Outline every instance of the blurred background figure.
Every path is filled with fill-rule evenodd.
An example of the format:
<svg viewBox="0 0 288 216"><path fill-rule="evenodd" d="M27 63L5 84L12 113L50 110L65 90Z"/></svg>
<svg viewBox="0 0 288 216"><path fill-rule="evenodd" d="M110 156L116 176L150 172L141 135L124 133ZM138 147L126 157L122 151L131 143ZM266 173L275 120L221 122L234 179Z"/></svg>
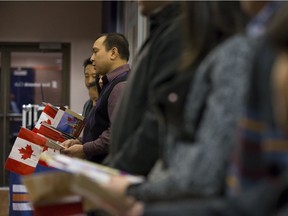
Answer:
<svg viewBox="0 0 288 216"><path fill-rule="evenodd" d="M15 113L20 113L19 109L17 105L15 95L11 93L10 96L10 112Z"/></svg>

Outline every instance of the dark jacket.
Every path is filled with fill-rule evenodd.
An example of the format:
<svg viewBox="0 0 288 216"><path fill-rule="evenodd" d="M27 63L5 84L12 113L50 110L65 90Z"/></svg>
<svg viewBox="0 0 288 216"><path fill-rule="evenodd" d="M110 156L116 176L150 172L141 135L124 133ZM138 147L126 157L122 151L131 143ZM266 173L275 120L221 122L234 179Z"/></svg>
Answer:
<svg viewBox="0 0 288 216"><path fill-rule="evenodd" d="M179 18L180 10L180 5L176 4L170 4L150 19L151 27L150 35L142 47L136 61L133 65L132 71L126 88L116 117L112 126L112 140L110 146L110 153L106 161L106 164L130 173L145 175L149 172L158 157L159 148L158 143L158 126L157 117L153 109L153 105L155 101L154 95L158 88L173 77L175 72L174 65L177 64L181 55L181 43L182 39L181 30L182 30Z"/></svg>
<svg viewBox="0 0 288 216"><path fill-rule="evenodd" d="M90 99L86 101L83 107L82 116L87 117L88 116L90 112L93 107L93 101Z"/></svg>

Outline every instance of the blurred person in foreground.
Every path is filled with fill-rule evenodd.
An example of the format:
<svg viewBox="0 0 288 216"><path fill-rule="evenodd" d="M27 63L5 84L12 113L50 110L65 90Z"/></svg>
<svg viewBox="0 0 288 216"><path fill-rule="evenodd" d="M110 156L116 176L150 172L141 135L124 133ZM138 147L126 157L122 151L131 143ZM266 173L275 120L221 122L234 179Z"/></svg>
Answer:
<svg viewBox="0 0 288 216"><path fill-rule="evenodd" d="M229 38L241 30L245 24L245 18L241 12L239 2L212 2L203 1L199 2L187 2L184 7L189 11L186 15L187 22L185 28L188 32L186 45L189 49L182 54L191 61L190 68L177 74L178 79L185 77L184 73L193 74L191 84L187 86L189 91L184 103L183 113L174 113L175 109L183 109L177 105L180 95L173 90L173 81L156 93L154 109L158 110L158 117L163 127L160 131L164 131L159 138L160 142L159 149L160 154L158 162L150 173L147 180L137 185L130 185L123 177L115 177L106 188L115 192L127 194L127 202L133 203L124 211L119 209L115 212L125 215L199 215L213 214L209 210L196 204L202 201L216 198L222 199L225 188L225 178L230 154L236 143L236 125L241 113L247 86L248 77L250 70L254 47L254 43L242 34ZM184 205L187 201L193 208L184 210L180 206ZM199 22L202 22L201 28L199 28ZM164 205L158 203L166 201ZM211 43L208 47L207 40ZM179 122L179 117L184 119ZM216 45L217 47L210 51Z"/></svg>
<svg viewBox="0 0 288 216"><path fill-rule="evenodd" d="M261 187L255 187L255 190L245 192L240 196L229 199L225 194L226 190L225 177L230 164L229 159L231 154L238 142L238 122L245 107L246 98L249 87L250 76L254 69L254 58L260 40L282 3L272 1L258 2L251 1L253 12L245 35L237 35L225 42L209 54L207 58L200 64L193 81L187 101L184 122L185 132L181 142L176 142L174 152L166 157L171 158L175 154L174 159L170 159L172 168L167 171L168 178L155 181L154 188L150 186L142 187L142 191L136 186L128 188L128 194L135 195L139 199L155 198L153 190L157 192L161 187L167 189L168 193L163 190L162 196L166 198L175 194L175 184L182 190L182 200L176 198L176 202L155 204L152 199L144 215L253 215L267 215L271 213L276 196L273 189L266 190ZM193 141L191 146L187 145L191 136ZM256 165L249 162L250 168ZM185 165L188 170L185 175ZM251 29L262 29L256 31ZM165 181L167 186L163 187ZM269 64L268 60L264 65ZM245 1L247 7L248 2Z"/></svg>
<svg viewBox="0 0 288 216"><path fill-rule="evenodd" d="M143 175L147 175L153 166L159 155L158 135L159 129L157 113L154 109L155 98L155 94L160 87L175 76L174 66L180 64L179 59L182 49L181 24L181 8L179 2L171 1L139 1L139 8L142 15L149 18L150 28L150 34L142 46L135 60L126 90L120 103L112 127L112 134L109 154L104 163L109 166L134 174Z"/></svg>
<svg viewBox="0 0 288 216"><path fill-rule="evenodd" d="M188 146L189 141L185 143L177 142L175 147L178 151L167 176L171 178L156 182L155 186L163 187L163 182L170 181L170 191L166 194L162 193L162 197L175 194L175 185L182 189L182 198L171 202L164 202L163 198L156 204L154 199L149 203L145 202L144 215L224 215L256 215L274 215L287 199L287 194L283 188L283 184L277 184L279 178L274 179L274 184L269 183L269 175L254 185L252 179L243 179L242 185L246 185L237 196L231 197L225 195L225 177L229 163L230 154L238 142L237 121L241 119L247 96L254 108L262 110L257 114L269 112L271 121L271 110L267 104L259 104L265 97L263 93L269 91L268 87L271 82L266 71L270 71L273 60L273 52L257 48L262 40L276 12L279 8L279 4L274 2L259 2L260 6L255 10L251 22L258 20L257 11L262 18L263 11L270 11L269 16L265 16L265 22L261 22L263 29L256 34L247 33L249 37L238 35L228 40L213 51L208 56L200 65L196 73L201 74L200 70L207 69L201 79L195 77L186 106L186 117L185 124L188 130L184 137L194 136L195 141L192 146ZM260 147L253 142L257 136L263 141L268 134L260 132L267 129L263 123L248 121L243 121L247 123L251 123L247 129L255 129L254 134L250 132L244 134L252 141L241 147L249 151L240 156L244 163L240 164L240 171L248 171L244 175L250 174L255 178L269 173L276 176L283 167L283 158L275 159L270 165L268 161L272 161L274 149L269 156L264 152L258 155ZM265 146L271 148L271 135L275 138L276 133L271 133ZM194 102L202 98L207 98L201 106ZM209 58L215 58L215 64L207 64ZM249 90L251 76L256 78ZM184 166L191 172L183 175ZM286 179L284 175L280 175L280 182ZM196 115L195 109L200 111L201 115ZM189 160L182 160L189 154ZM255 76L259 71L263 76ZM203 86L205 78L207 84ZM255 7L256 2L251 2ZM259 137L259 132L264 136ZM147 186L145 194L147 198ZM206 96L201 96L204 92ZM265 118L269 117L269 113Z"/></svg>

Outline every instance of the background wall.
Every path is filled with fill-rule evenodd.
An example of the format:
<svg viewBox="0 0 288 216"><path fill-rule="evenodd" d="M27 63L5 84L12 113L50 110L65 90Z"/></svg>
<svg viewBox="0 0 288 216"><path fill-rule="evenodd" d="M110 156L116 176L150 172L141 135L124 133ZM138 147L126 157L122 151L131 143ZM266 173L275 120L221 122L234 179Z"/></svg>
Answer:
<svg viewBox="0 0 288 216"><path fill-rule="evenodd" d="M83 104L88 98L88 94L84 84L83 68L82 66L83 60L90 56L95 36L101 32L102 28L102 1L88 2L58 2L54 1L48 2L37 2L14 1L10 2L0 2L0 42L60 42L71 43L71 62L70 66L71 70L70 79L70 102L71 108L77 112L81 112Z"/></svg>

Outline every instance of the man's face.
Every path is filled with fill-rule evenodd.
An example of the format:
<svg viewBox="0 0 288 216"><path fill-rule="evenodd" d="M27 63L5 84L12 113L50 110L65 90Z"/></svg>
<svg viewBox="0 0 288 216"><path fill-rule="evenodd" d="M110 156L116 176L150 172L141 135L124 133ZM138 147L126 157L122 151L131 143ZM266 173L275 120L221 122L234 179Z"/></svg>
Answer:
<svg viewBox="0 0 288 216"><path fill-rule="evenodd" d="M96 77L96 70L95 70L93 65L90 64L86 66L85 69L84 73L85 77L85 84L88 89L90 85L94 83L95 83Z"/></svg>
<svg viewBox="0 0 288 216"><path fill-rule="evenodd" d="M91 57L91 61L93 62L94 69L96 70L98 74L102 75L106 75L110 70L111 66L111 62L112 63L110 58L111 52L111 50L106 51L105 47L103 43L106 37L107 36L102 36L95 41L93 45L93 52Z"/></svg>

